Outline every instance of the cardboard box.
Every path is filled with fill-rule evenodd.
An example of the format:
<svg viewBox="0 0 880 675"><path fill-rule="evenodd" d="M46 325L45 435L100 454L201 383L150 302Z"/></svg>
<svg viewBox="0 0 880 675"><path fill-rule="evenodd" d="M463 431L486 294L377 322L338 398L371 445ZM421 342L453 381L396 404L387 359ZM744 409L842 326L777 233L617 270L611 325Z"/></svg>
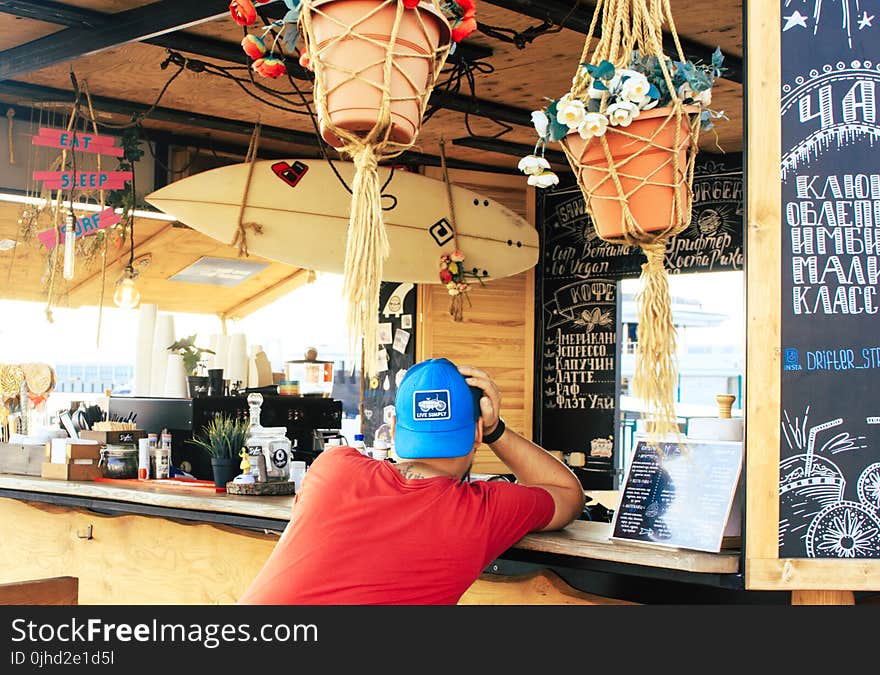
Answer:
<svg viewBox="0 0 880 675"><path fill-rule="evenodd" d="M79 438L87 440L94 440L103 445L112 444L132 444L137 446L138 439L147 437L147 432L143 430L102 431L84 430L79 433Z"/></svg>
<svg viewBox="0 0 880 675"><path fill-rule="evenodd" d="M91 481L102 476L96 460L87 464L73 462L85 462L90 460L73 460L69 463L57 463L43 462L41 469L41 477L46 478L59 480L78 481Z"/></svg>
<svg viewBox="0 0 880 675"><path fill-rule="evenodd" d="M38 444L18 444L0 443L0 473L35 476L41 476L41 464L46 458L45 446Z"/></svg>
<svg viewBox="0 0 880 675"><path fill-rule="evenodd" d="M75 459L89 459L97 461L99 459L102 446L95 441L80 441L68 439L52 439L46 446L46 450L45 461L62 464Z"/></svg>

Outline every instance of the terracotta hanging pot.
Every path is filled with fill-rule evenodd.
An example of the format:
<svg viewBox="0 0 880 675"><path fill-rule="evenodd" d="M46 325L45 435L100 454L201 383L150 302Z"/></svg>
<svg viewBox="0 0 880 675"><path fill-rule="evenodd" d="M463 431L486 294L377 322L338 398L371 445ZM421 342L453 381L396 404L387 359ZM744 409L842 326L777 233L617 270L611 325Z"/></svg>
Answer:
<svg viewBox="0 0 880 675"><path fill-rule="evenodd" d="M326 115L319 113L322 136L331 146L340 147L345 143L329 127L337 127L358 135L366 135L375 128L380 118L386 86L389 94L391 125L389 140L404 145L413 144L420 127L426 90L433 85L432 56L452 42L450 24L431 2L420 2L417 8L404 9L395 40L393 33L399 4L380 0L316 0L310 3L311 27L310 63L319 58L323 66L316 74L321 80L316 84L326 95ZM390 77L386 78L386 55L391 44L395 45L390 67Z"/></svg>
<svg viewBox="0 0 880 675"><path fill-rule="evenodd" d="M682 219L690 219L692 192L687 174L689 169L688 152L692 144L692 114L699 114L698 108L686 105L679 121L679 131L676 135L676 119L670 107L664 107L642 112L628 127L609 126L604 136L584 139L577 133L571 133L563 140L573 170L579 177L598 236L606 240L623 239L626 234L638 240L640 233L648 234L679 229ZM618 190L612 173L618 176L622 191ZM610 163L602 139L606 140L611 159ZM630 223L624 210L629 211Z"/></svg>

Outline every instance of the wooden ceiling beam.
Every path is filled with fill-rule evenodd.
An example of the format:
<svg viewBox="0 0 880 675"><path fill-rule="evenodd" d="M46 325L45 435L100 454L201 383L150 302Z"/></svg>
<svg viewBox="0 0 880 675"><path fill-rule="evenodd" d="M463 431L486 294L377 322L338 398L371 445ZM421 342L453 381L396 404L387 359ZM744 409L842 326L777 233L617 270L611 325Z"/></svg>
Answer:
<svg viewBox="0 0 880 675"><path fill-rule="evenodd" d="M241 319L308 283L311 271L306 269L297 269L294 273L261 290L252 296L219 313L222 320L231 319Z"/></svg>
<svg viewBox="0 0 880 675"><path fill-rule="evenodd" d="M160 0L150 4L114 14L112 20L95 27L72 27L16 47L0 52L0 80L10 79L37 70L109 49L122 44L144 40L228 15L228 9L225 5L201 0Z"/></svg>
<svg viewBox="0 0 880 675"><path fill-rule="evenodd" d="M174 223L167 223L153 234L135 243L134 252L134 259L140 255L143 248L152 243L158 238L172 231L174 227ZM68 294L71 298L77 292L102 277L104 271L98 271L87 278L78 282L69 289ZM108 272L120 262L124 260L126 264L131 254L130 249L126 249L122 254L111 260L106 262L106 268Z"/></svg>
<svg viewBox="0 0 880 675"><path fill-rule="evenodd" d="M486 2L512 12L564 27L583 34L588 33L595 8L595 3L582 0L483 0ZM714 47L710 47L680 34L679 39L685 57L690 60L710 63ZM726 53L724 78L739 83L743 83L743 58ZM669 55L677 52L672 36L664 32L663 47Z"/></svg>
<svg viewBox="0 0 880 675"><path fill-rule="evenodd" d="M92 95L92 101L96 110L126 116L149 113L149 119L250 137L254 127L253 122L218 117L160 106L152 109L148 105ZM0 82L0 94L16 98L21 105L36 102L70 102L73 96L70 91L13 81ZM269 126L261 126L261 137L272 140L309 147L319 148L319 142L316 134ZM408 152L393 161L397 164L440 166L440 157L413 152ZM470 170L507 173L508 171L495 166L449 158L447 162L449 167Z"/></svg>

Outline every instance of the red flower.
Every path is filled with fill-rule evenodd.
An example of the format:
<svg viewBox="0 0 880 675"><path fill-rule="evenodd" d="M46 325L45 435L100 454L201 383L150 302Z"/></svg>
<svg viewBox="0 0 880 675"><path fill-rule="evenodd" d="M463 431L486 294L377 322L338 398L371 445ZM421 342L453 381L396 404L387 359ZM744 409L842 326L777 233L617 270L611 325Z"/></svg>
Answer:
<svg viewBox="0 0 880 675"><path fill-rule="evenodd" d="M420 0L403 0L404 7L408 9L412 9L418 6Z"/></svg>
<svg viewBox="0 0 880 675"><path fill-rule="evenodd" d="M311 70L311 66L309 54L307 52L303 52L299 58L299 62L300 66L306 69Z"/></svg>
<svg viewBox="0 0 880 675"><path fill-rule="evenodd" d="M243 49L250 58L255 60L260 58L265 55L267 48L263 40L257 36L248 34L244 37L241 43Z"/></svg>
<svg viewBox="0 0 880 675"><path fill-rule="evenodd" d="M464 14L463 14L465 18L470 17L475 15L476 5L475 0L455 0L458 5L464 10Z"/></svg>
<svg viewBox="0 0 880 675"><path fill-rule="evenodd" d="M476 30L477 26L476 20L472 16L462 19L452 30L452 38L456 43L460 42Z"/></svg>
<svg viewBox="0 0 880 675"><path fill-rule="evenodd" d="M274 57L262 58L255 61L252 66L254 71L265 77L276 78L285 73L286 69L284 62Z"/></svg>
<svg viewBox="0 0 880 675"><path fill-rule="evenodd" d="M255 22L257 17L255 8L250 0L232 0L229 6L230 12L234 20L241 25L246 26L251 25Z"/></svg>
<svg viewBox="0 0 880 675"><path fill-rule="evenodd" d="M440 270L440 279L444 284L449 283L452 279L452 274L447 270Z"/></svg>

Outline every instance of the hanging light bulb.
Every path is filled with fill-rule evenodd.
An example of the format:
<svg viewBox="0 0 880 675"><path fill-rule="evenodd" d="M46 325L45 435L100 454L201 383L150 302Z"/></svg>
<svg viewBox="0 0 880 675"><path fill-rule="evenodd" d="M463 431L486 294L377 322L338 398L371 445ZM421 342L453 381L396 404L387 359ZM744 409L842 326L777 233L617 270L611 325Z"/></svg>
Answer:
<svg viewBox="0 0 880 675"><path fill-rule="evenodd" d="M135 275L133 267L129 265L126 267L122 277L117 283L117 287L113 297L114 303L119 307L125 309L134 309L140 304L140 294L134 281Z"/></svg>
<svg viewBox="0 0 880 675"><path fill-rule="evenodd" d="M75 267L75 243L74 220L72 213L68 212L65 220L64 239L63 277L68 280L73 279Z"/></svg>

